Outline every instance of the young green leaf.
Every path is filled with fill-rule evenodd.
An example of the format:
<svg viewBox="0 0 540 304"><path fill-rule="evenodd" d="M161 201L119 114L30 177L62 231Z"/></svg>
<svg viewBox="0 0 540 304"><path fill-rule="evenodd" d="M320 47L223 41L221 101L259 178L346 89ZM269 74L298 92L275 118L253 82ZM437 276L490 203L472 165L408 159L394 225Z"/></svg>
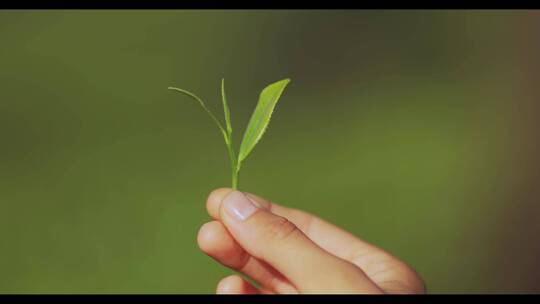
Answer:
<svg viewBox="0 0 540 304"><path fill-rule="evenodd" d="M192 93L186 90L174 87L168 87L169 90L174 90L182 93L192 98L198 102L214 121L222 133L227 143L229 142L229 138L228 134L219 121L213 114L206 106L202 100L199 97Z"/></svg>
<svg viewBox="0 0 540 304"><path fill-rule="evenodd" d="M258 103L251 117L243 137L239 152L237 166L239 171L241 163L250 153L261 138L267 127L276 104L285 88L290 81L290 79L284 79L269 85L263 89L259 97Z"/></svg>
<svg viewBox="0 0 540 304"><path fill-rule="evenodd" d="M226 129L230 139L232 132L232 128L230 114L230 110L227 102L224 85L224 79L222 79L221 88L222 102L224 111L224 115L226 124Z"/></svg>
<svg viewBox="0 0 540 304"><path fill-rule="evenodd" d="M233 189L237 189L238 185L238 176L239 174L237 166L237 162L232 141L232 127L230 115L230 110L227 101L225 91L224 83L224 79L222 79L221 86L221 91L224 114L226 124L226 128L228 139L226 142L231 168L232 186Z"/></svg>
<svg viewBox="0 0 540 304"><path fill-rule="evenodd" d="M186 95L198 102L216 124L222 133L226 144L231 166L232 188L237 190L239 181L239 174L242 161L247 157L264 133L269 123L273 111L277 102L286 86L290 81L288 78L274 83L264 88L259 97L258 103L252 115L244 134L239 153L238 158L236 158L236 154L234 150L232 139L232 128L230 112L225 93L224 79L222 79L221 88L222 101L225 119L225 128L198 96L186 90L174 87L168 87L168 89L177 91Z"/></svg>

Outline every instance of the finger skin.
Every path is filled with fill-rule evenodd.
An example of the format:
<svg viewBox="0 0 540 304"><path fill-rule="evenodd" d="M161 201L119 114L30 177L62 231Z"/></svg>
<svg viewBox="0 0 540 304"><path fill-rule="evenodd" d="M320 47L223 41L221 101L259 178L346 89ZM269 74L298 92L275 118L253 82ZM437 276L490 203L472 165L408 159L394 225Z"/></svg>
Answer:
<svg viewBox="0 0 540 304"><path fill-rule="evenodd" d="M200 229L197 238L198 244L201 250L213 258L217 260L226 266L236 269L242 268L248 262L250 255L235 241L226 230L222 223L218 221L214 221L204 224Z"/></svg>
<svg viewBox="0 0 540 304"><path fill-rule="evenodd" d="M290 280L301 293L378 293L382 292L365 274L362 270L354 265L327 252L312 241L292 223L285 218L276 215L263 208L258 208L244 193L237 191L232 191L224 197L220 207L220 219L236 241L251 255L268 263Z"/></svg>
<svg viewBox="0 0 540 304"><path fill-rule="evenodd" d="M326 250L344 259L350 260L357 256L360 256L367 252L378 252L388 254L381 249L357 238L352 234L333 225L315 216L301 210L284 207L256 195L249 193L245 193L255 204L262 208L268 209L275 214L286 218L292 222L315 242ZM206 207L209 214L212 218L219 220L220 216L219 213L221 202L226 195L233 190L229 188L220 188L215 190L208 196Z"/></svg>
<svg viewBox="0 0 540 304"><path fill-rule="evenodd" d="M258 289L250 283L244 279L237 275L232 275L227 277L226 277L219 282L216 288L216 294L258 294L260 293Z"/></svg>
<svg viewBox="0 0 540 304"><path fill-rule="evenodd" d="M297 209L289 208L273 203L259 196L249 193L245 194L259 206L263 206L273 213L287 218L294 222L311 239L317 244L329 252L343 259L350 261L362 269L368 276L373 281L386 292L391 293L425 293L425 284L415 270L401 260L382 249L374 245L368 243L356 237L352 234L318 217Z"/></svg>
<svg viewBox="0 0 540 304"><path fill-rule="evenodd" d="M245 193L252 201L260 207L270 210L272 213L286 218L292 222L317 244L326 250L344 259L351 260L370 252L377 252L381 254L389 254L377 247L359 239L350 233L335 226L315 216L301 210L284 207L256 195L249 193ZM212 218L219 220L220 216L219 213L221 202L226 195L233 190L229 188L218 188L211 193L207 200L207 211Z"/></svg>
<svg viewBox="0 0 540 304"><path fill-rule="evenodd" d="M249 254L237 243L226 229L220 221L213 221L203 225L199 231L197 239L200 249L208 255L223 265L243 273L259 283L266 289L283 294L294 294L298 292L294 286L284 277L271 266L264 262L253 257Z"/></svg>
<svg viewBox="0 0 540 304"><path fill-rule="evenodd" d="M275 214L286 218L293 223L318 245L327 251L358 266L374 281L384 283L385 291L401 293L405 290L411 293L425 293L425 284L418 274L408 265L384 250L357 238L352 234L318 217L297 209L287 208L269 201L259 196L249 193L245 193L251 201L260 207L269 210ZM220 220L220 207L222 199L233 190L229 188L218 188L209 195L206 206L210 217Z"/></svg>

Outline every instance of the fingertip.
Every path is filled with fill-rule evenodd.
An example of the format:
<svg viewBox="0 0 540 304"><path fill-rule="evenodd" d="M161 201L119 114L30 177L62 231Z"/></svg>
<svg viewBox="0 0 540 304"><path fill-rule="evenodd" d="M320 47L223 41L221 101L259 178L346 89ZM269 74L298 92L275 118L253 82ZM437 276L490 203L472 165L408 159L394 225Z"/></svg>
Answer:
<svg viewBox="0 0 540 304"><path fill-rule="evenodd" d="M252 257L234 239L227 230L221 221L213 221L203 224L198 232L197 239L199 248L207 255L221 264L225 266L241 272L258 282L265 282L270 285L266 287L287 293L295 293L296 290L283 278L275 273L271 266ZM268 293L264 290L261 290L260 293Z"/></svg>
<svg viewBox="0 0 540 304"><path fill-rule="evenodd" d="M221 202L230 192L234 191L233 189L229 188L220 188L213 190L208 196L206 205L207 211L210 216L215 219L219 219L219 211Z"/></svg>
<svg viewBox="0 0 540 304"><path fill-rule="evenodd" d="M219 241L220 235L220 226L219 228L220 223L216 221L212 221L202 225L198 232L197 237L197 242L201 250L207 253L210 252L215 245L216 241Z"/></svg>
<svg viewBox="0 0 540 304"><path fill-rule="evenodd" d="M221 222L217 221L211 221L201 226L198 233L197 240L199 248L205 253L219 262L226 266L236 268L240 267L245 264L249 256L245 250L235 241Z"/></svg>
<svg viewBox="0 0 540 304"><path fill-rule="evenodd" d="M233 275L226 277L219 282L216 289L216 294L257 294L258 292L256 288L244 279L237 275Z"/></svg>
<svg viewBox="0 0 540 304"><path fill-rule="evenodd" d="M231 275L222 279L218 284L216 288L216 293L219 294L236 294L240 293L241 289L242 279L239 277L235 275Z"/></svg>

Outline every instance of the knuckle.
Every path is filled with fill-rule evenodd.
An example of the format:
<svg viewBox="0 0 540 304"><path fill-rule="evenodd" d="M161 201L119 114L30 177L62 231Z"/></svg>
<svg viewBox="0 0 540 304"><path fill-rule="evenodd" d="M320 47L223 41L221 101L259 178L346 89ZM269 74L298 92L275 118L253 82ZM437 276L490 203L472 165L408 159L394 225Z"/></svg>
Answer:
<svg viewBox="0 0 540 304"><path fill-rule="evenodd" d="M267 238L277 240L283 240L287 239L296 233L297 233L297 227L290 221L283 217L277 216L269 222L261 231L262 235Z"/></svg>

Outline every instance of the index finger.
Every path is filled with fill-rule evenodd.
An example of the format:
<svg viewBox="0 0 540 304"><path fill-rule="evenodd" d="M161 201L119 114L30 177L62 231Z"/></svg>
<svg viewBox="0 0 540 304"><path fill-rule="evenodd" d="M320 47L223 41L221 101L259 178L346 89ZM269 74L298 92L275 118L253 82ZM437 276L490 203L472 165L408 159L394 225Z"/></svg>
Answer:
<svg viewBox="0 0 540 304"><path fill-rule="evenodd" d="M370 256L376 254L378 257L385 256L391 257L391 255L383 250L358 238L352 234L316 216L301 210L282 206L254 194L249 193L245 193L253 202L261 207L266 209L275 214L286 218L293 223L318 245L327 251L341 258L352 262L361 267L369 261ZM207 200L207 211L212 218L219 220L219 210L221 201L226 194L231 190L227 188L220 188L213 191L209 196Z"/></svg>

